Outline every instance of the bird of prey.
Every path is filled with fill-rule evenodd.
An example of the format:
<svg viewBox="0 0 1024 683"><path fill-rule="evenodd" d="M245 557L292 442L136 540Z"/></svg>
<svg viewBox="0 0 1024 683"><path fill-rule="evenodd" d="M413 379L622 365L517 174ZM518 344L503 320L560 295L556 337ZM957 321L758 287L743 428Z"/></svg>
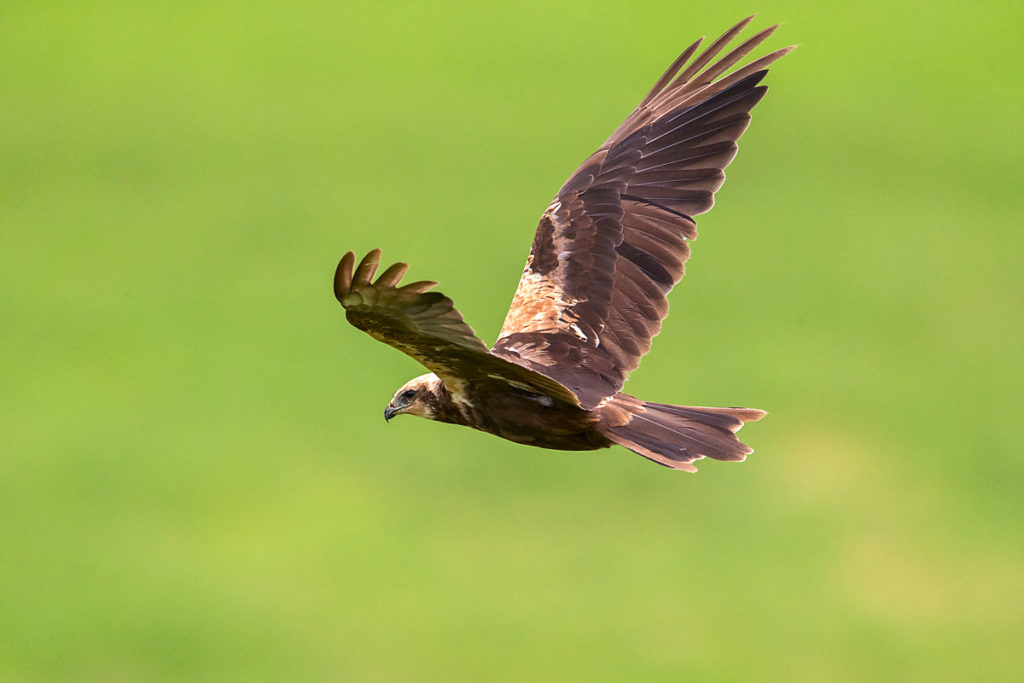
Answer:
<svg viewBox="0 0 1024 683"><path fill-rule="evenodd" d="M560 450L592 450L618 444L664 466L693 472L698 458L741 462L752 450L734 435L745 422L761 419L766 413L757 409L692 407L642 401L621 391L629 373L637 367L668 312L667 294L681 278L697 231L693 216L709 211L755 105L764 97L766 68L793 48L776 50L730 72L735 65L774 32L776 26L763 30L715 60L753 18L748 16L693 59L701 39L684 50L625 121L568 179L542 216L519 284L495 346L487 348L443 293L429 291L437 282L399 283L409 266L396 262L374 280L382 252L373 249L356 267L354 252L345 253L336 271L333 289L351 324L419 361L430 373L409 381L396 392L384 411L386 421L402 413L470 427L522 444Z"/></svg>

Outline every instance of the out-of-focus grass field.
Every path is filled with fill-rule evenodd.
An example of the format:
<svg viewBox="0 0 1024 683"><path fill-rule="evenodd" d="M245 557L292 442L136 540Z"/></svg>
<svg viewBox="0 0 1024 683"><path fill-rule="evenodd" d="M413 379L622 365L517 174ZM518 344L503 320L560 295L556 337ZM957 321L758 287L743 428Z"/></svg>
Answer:
<svg viewBox="0 0 1024 683"><path fill-rule="evenodd" d="M1022 451L1022 170L1021 3L856 3L842 9L813 2L479 4L291 2L54 3L6 2L0 23L0 315L4 328L0 373L0 680L712 681L1008 680L1020 676L1024 633L1024 462ZM415 279L437 279L485 340L493 340L513 293L539 214L571 171L615 128L682 48L701 33L713 37L754 9L758 26L787 22L768 46L802 45L776 67L714 210L700 221L701 236L665 328L627 390L652 401L764 407L771 415L742 434L758 451L743 465L704 463L697 476L662 469L622 449L564 454L522 447L462 428L403 418L385 426L380 414L394 389L423 370L411 360L347 326L330 289L332 271L343 251L383 247L385 257L410 261Z"/></svg>

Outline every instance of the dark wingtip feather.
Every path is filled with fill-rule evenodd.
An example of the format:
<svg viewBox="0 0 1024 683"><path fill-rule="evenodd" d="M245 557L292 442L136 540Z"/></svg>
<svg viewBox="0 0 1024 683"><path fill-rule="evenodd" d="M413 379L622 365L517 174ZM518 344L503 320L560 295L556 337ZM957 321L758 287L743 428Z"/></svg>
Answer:
<svg viewBox="0 0 1024 683"><path fill-rule="evenodd" d="M398 262L389 267L379 276L374 284L375 287L388 287L395 288L409 267L407 263L402 262Z"/></svg>
<svg viewBox="0 0 1024 683"><path fill-rule="evenodd" d="M403 286L397 290L403 294L420 294L428 291L439 283L436 281L416 281Z"/></svg>
<svg viewBox="0 0 1024 683"><path fill-rule="evenodd" d="M373 249L362 260L356 269L352 279L353 286L365 285L369 285L372 278L375 273L380 262L380 258L382 253L380 249Z"/></svg>
<svg viewBox="0 0 1024 683"><path fill-rule="evenodd" d="M690 58L705 38L702 36L683 51L662 75L638 106L643 107L656 97L668 84Z"/></svg>
<svg viewBox="0 0 1024 683"><path fill-rule="evenodd" d="M736 24L725 32L702 52L677 78L676 82L680 84L688 82L692 77L698 73L729 43L751 22L756 15L751 15Z"/></svg>
<svg viewBox="0 0 1024 683"><path fill-rule="evenodd" d="M344 295L351 288L353 268L355 260L355 255L353 251L349 251L341 259L336 270L334 278L334 292L337 299L341 301Z"/></svg>
<svg viewBox="0 0 1024 683"><path fill-rule="evenodd" d="M748 422L759 421L768 415L767 411L756 409L736 408L736 417L744 422Z"/></svg>

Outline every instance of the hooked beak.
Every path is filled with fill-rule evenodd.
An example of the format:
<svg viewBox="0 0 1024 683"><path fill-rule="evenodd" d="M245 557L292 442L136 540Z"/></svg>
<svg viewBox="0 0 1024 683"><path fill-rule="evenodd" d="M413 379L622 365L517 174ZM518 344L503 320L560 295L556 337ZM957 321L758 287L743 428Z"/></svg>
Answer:
<svg viewBox="0 0 1024 683"><path fill-rule="evenodd" d="M389 421L398 411L397 409L393 407L390 403L385 409L384 413L385 421Z"/></svg>

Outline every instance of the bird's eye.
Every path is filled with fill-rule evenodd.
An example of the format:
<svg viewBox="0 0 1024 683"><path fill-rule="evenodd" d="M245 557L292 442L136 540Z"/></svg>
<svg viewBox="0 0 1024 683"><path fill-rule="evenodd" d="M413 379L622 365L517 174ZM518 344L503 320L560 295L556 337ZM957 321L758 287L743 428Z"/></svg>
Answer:
<svg viewBox="0 0 1024 683"><path fill-rule="evenodd" d="M414 398L416 394L416 390L407 390L402 394L402 398L407 399L405 400L410 400Z"/></svg>

